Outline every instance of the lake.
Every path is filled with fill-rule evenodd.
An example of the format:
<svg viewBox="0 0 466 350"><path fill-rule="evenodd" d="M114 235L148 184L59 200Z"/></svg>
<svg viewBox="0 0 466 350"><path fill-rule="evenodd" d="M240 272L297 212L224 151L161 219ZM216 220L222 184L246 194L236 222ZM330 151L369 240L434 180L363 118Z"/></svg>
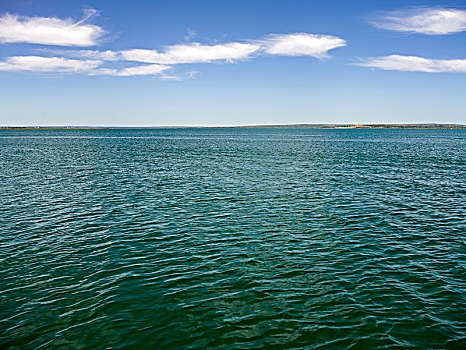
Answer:
<svg viewBox="0 0 466 350"><path fill-rule="evenodd" d="M0 130L0 347L4 349L235 349L240 348L307 349L466 348L466 130L402 130L224 129L52 130Z"/></svg>

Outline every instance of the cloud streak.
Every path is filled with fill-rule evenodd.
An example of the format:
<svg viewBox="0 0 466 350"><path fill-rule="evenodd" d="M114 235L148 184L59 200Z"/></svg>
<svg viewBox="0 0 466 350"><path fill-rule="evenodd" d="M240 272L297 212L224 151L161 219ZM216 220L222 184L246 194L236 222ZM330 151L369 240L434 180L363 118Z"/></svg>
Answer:
<svg viewBox="0 0 466 350"><path fill-rule="evenodd" d="M98 40L105 32L103 29L95 25L85 23L95 12L95 10L89 10L84 18L79 21L74 21L70 19L63 19L44 17L31 17L8 14L5 14L0 17L0 43L28 43L63 46L91 46L96 45Z"/></svg>
<svg viewBox="0 0 466 350"><path fill-rule="evenodd" d="M415 71L433 73L449 72L466 73L466 59L453 59L449 60L443 59L429 59L421 57L413 56L390 55L381 57L367 59L366 61L355 64L361 66L381 69L384 70L407 71Z"/></svg>
<svg viewBox="0 0 466 350"><path fill-rule="evenodd" d="M255 53L259 51L261 47L258 45L247 43L232 42L232 43L213 45L205 45L197 43L174 45L166 47L165 52L159 52L155 50L133 49L120 52L121 58L124 60L150 63L169 64L199 63L224 62L232 63L236 61L247 60Z"/></svg>
<svg viewBox="0 0 466 350"><path fill-rule="evenodd" d="M388 12L377 19L371 22L375 27L396 31L418 33L430 35L444 35L466 31L466 10L443 8L418 8L401 11Z"/></svg>
<svg viewBox="0 0 466 350"><path fill-rule="evenodd" d="M328 51L335 48L341 47L347 45L345 40L334 36L310 34L304 33L296 33L292 34L272 34L262 40L248 41L243 43L239 42L235 42L213 45L205 45L198 43L183 44L167 46L164 51L160 52L155 50L137 49L128 50L119 52L122 60L150 63L169 64L203 63L220 62L232 63L238 61L247 60L265 53L270 55L293 56L311 56L320 59L328 57Z"/></svg>
<svg viewBox="0 0 466 350"><path fill-rule="evenodd" d="M157 64L152 64L150 65L142 65L124 68L120 70L104 68L95 71L91 71L89 75L102 75L123 76L131 76L152 75L156 75L161 73L166 70L171 68L170 66L166 66Z"/></svg>
<svg viewBox="0 0 466 350"><path fill-rule="evenodd" d="M248 60L264 54L284 56L309 56L321 59L329 57L328 51L339 47L346 46L346 40L333 36L302 33L292 34L272 34L261 40L252 40L244 42L234 42L212 45L201 44L197 42L167 46L161 51L149 49L134 49L118 51L78 50L50 50L54 53L74 57L94 59L108 61L130 61L157 64L170 64L168 65L203 63L231 63Z"/></svg>
<svg viewBox="0 0 466 350"><path fill-rule="evenodd" d="M29 56L13 56L15 57L10 57L5 61L0 63L0 71L25 71L48 72L61 72L84 73L96 68L102 63L100 61L92 60L81 60L69 59L61 57L51 57Z"/></svg>
<svg viewBox="0 0 466 350"><path fill-rule="evenodd" d="M346 46L346 40L334 36L309 34L305 33L295 33L293 34L273 34L269 36L264 40L260 41L265 52L271 55L292 56L311 56L320 59L329 57L328 51L335 48Z"/></svg>
<svg viewBox="0 0 466 350"><path fill-rule="evenodd" d="M40 51L51 54L58 55L75 58L83 58L99 60L106 61L117 61L121 60L121 55L116 51L107 50L103 51L95 50L69 50L55 49L51 50L49 49L45 49Z"/></svg>
<svg viewBox="0 0 466 350"><path fill-rule="evenodd" d="M79 60L60 57L23 56L9 57L6 61L0 62L0 71L19 71L40 72L77 73L91 75L133 76L150 75L157 75L171 68L172 67L157 64L133 66L120 69L104 68L100 68L103 62L98 60Z"/></svg>

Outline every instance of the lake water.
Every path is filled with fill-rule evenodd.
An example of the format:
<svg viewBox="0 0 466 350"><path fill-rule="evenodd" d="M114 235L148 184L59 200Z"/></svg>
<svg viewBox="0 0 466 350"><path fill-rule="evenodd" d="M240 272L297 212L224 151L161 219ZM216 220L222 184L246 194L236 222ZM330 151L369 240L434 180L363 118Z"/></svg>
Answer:
<svg viewBox="0 0 466 350"><path fill-rule="evenodd" d="M0 349L235 349L239 348L308 349L374 349L379 348L466 349L466 130L329 130L307 129L183 129L171 130L0 130Z"/></svg>

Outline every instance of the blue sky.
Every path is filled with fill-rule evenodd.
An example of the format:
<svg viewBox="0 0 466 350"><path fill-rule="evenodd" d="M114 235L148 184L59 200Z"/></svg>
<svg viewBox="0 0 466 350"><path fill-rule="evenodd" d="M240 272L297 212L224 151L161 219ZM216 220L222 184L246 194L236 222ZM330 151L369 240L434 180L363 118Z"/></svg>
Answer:
<svg viewBox="0 0 466 350"><path fill-rule="evenodd" d="M226 125L309 123L466 123L466 6L464 2L426 1L293 1L175 1L18 1L2 0L0 11L0 125L84 125L95 126Z"/></svg>

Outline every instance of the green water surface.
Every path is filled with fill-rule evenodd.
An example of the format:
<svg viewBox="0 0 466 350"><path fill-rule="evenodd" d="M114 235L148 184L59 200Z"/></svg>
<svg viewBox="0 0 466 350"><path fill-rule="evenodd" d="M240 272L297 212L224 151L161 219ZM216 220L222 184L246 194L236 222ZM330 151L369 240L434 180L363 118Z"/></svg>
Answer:
<svg viewBox="0 0 466 350"><path fill-rule="evenodd" d="M0 349L376 349L466 349L466 130L179 129L167 130L0 130Z"/></svg>

